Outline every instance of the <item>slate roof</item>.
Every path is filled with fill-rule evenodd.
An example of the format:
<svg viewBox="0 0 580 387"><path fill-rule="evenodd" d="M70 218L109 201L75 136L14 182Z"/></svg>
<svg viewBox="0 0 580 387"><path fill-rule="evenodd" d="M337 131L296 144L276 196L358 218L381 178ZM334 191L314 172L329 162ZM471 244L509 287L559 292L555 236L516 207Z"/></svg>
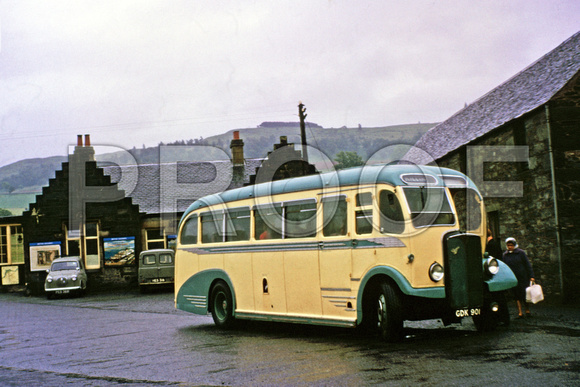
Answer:
<svg viewBox="0 0 580 387"><path fill-rule="evenodd" d="M192 202L204 196L237 187L232 179L233 175L232 162L225 161L191 162L185 162L162 164L149 164L116 166L103 166L104 174L111 176L111 182L117 183L119 188L125 191L125 195L132 198L133 203L139 205L140 211L149 214L159 214L185 211ZM249 181L249 175L254 174L256 169L261 163L262 159L245 159L244 183Z"/></svg>
<svg viewBox="0 0 580 387"><path fill-rule="evenodd" d="M425 164L441 158L447 154L501 126L545 104L573 78L580 69L580 31L524 70L483 96L454 115L425 133L403 159L418 164Z"/></svg>

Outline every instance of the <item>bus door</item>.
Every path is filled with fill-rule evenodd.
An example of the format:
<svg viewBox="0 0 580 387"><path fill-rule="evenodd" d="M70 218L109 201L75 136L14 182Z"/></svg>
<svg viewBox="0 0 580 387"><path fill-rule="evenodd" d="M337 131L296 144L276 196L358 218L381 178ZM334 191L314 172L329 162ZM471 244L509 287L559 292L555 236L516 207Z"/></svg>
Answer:
<svg viewBox="0 0 580 387"><path fill-rule="evenodd" d="M284 247L282 239L282 207L281 202L254 206L254 233L256 241L256 248L252 255L252 274L254 294L254 303L256 312L261 313L285 314L287 310L286 305L286 295L284 273Z"/></svg>
<svg viewBox="0 0 580 387"><path fill-rule="evenodd" d="M285 246L287 247L284 253L284 268L287 310L289 314L296 314L320 316L322 312L320 301L320 280L318 256L318 240L316 240L317 209L315 198L285 202L283 209Z"/></svg>
<svg viewBox="0 0 580 387"><path fill-rule="evenodd" d="M348 311L357 300L351 292L352 278L352 240L348 234L348 223L347 200L346 195L339 196L326 197L322 198L322 217L323 221L322 236L319 246L320 288L322 299L322 312L324 316L352 317L352 311Z"/></svg>

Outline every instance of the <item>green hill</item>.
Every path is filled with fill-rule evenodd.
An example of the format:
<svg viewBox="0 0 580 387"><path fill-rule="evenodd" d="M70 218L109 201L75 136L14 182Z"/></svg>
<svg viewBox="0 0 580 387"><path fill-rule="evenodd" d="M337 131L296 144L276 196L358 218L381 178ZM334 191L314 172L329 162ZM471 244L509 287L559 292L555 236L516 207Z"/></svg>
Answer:
<svg viewBox="0 0 580 387"><path fill-rule="evenodd" d="M333 160L339 151L356 152L365 161L375 154L374 163L386 157L382 154L377 157L374 152L388 147L390 153L388 157L392 159L398 155L392 146L396 144L412 145L429 129L436 124L416 124L369 128L323 128L316 124L306 123L306 136L308 145L321 151L328 159ZM0 194L40 192L43 186L48 185L48 179L54 177L56 170L60 170L62 162L67 160L66 156L48 157L22 160L0 168ZM273 123L262 124L255 128L238 129L241 138L244 142L244 157L249 158L264 158L274 145L280 142L280 136L286 136L289 143L296 143L296 149L300 149L301 141L299 123ZM176 149L176 156L184 160L215 160L224 158L224 152L229 156L234 129L222 134L201 139L178 140L166 145L193 145ZM159 146L147 148L128 150L139 163L159 163ZM106 161L122 164L125 152L106 155ZM194 145L204 145L199 148Z"/></svg>
<svg viewBox="0 0 580 387"><path fill-rule="evenodd" d="M369 128L321 128L315 124L306 126L306 136L308 145L318 149L331 159L335 158L336 154L341 151L356 152L365 160L381 149L394 144L414 145L419 138L429 129L436 124L416 124ZM246 158L258 158L265 157L267 152L272 150L273 144L279 143L280 136L287 136L289 143L301 144L300 131L298 124L293 127L262 127L247 129L239 129L240 137L244 142L244 154ZM208 145L213 145L228 151L230 142L233 137L233 130L220 135L209 137L204 140Z"/></svg>

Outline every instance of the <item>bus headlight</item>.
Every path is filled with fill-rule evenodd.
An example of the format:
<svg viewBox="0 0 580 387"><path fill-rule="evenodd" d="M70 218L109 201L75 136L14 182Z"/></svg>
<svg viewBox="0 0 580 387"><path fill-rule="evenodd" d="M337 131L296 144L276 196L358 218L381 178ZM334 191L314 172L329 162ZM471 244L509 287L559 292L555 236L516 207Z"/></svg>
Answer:
<svg viewBox="0 0 580 387"><path fill-rule="evenodd" d="M441 264L435 262L430 266L429 271L429 275L431 279L435 282L439 282L444 276L444 270Z"/></svg>
<svg viewBox="0 0 580 387"><path fill-rule="evenodd" d="M495 258L491 257L487 259L486 258L484 265L487 274L493 275L497 274L499 270L499 266L498 262Z"/></svg>

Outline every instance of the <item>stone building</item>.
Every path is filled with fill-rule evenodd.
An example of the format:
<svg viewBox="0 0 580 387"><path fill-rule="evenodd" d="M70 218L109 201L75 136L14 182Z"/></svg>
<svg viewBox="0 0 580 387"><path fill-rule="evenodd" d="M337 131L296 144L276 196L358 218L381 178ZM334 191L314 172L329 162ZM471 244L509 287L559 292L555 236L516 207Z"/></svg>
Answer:
<svg viewBox="0 0 580 387"><path fill-rule="evenodd" d="M128 283L136 276L135 259L136 248L141 244L139 207L103 173L103 169L98 167L94 158L94 150L87 135L87 145L83 145L81 136L73 153L54 177L22 216L28 290L35 294L42 294L46 271L55 257L62 256L81 256L84 260L87 271L90 275L89 283L107 285L118 285ZM118 260L113 257L109 257L107 253L114 250L108 244L121 246L128 253Z"/></svg>
<svg viewBox="0 0 580 387"><path fill-rule="evenodd" d="M580 215L580 103L580 33L577 33L533 64L427 132L405 156L405 160L418 164L434 164L459 170L468 174L481 189L485 199L489 225L495 235L503 241L508 237L515 237L522 248L527 251L536 273L536 278L543 287L547 297L569 301L580 298L577 286L580 275L580 238L578 230Z"/></svg>
<svg viewBox="0 0 580 387"><path fill-rule="evenodd" d="M1 273L0 290L26 285L28 290L35 294L43 293L44 278L53 259L59 256L79 256L83 258L89 278L89 289L106 289L136 286L138 263L136 259L141 251L156 248L172 248L175 241L178 223L182 214L190 204L201 197L247 184L265 160L244 158L243 149L244 143L239 137L239 132L235 132L231 144L232 158L214 161L183 161L196 152L195 146L169 147L159 163L131 165L98 165L89 135L78 137L74 152L55 175L22 215L0 218L0 265Z"/></svg>

